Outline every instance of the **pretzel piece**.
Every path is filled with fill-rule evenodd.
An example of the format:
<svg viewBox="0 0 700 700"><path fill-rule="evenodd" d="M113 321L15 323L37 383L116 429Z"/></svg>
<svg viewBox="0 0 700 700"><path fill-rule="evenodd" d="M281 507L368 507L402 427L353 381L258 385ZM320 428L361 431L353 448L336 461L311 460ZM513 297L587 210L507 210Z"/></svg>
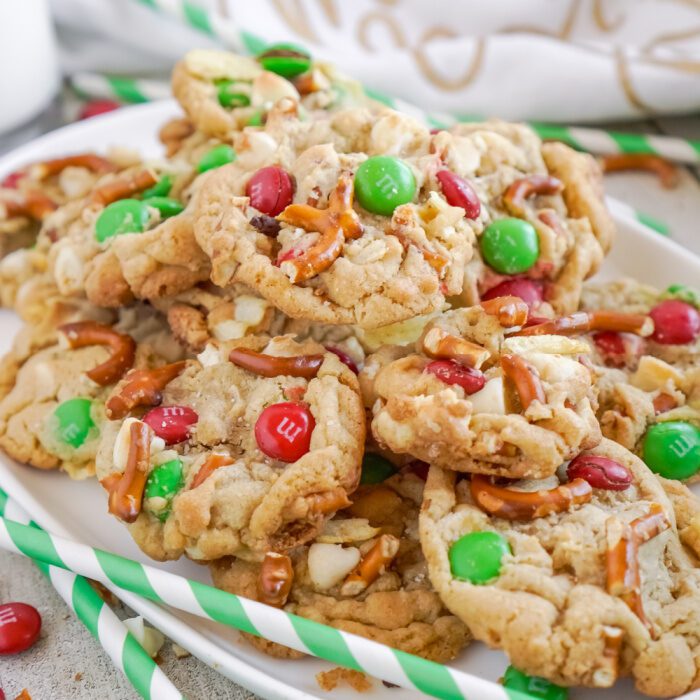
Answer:
<svg viewBox="0 0 700 700"><path fill-rule="evenodd" d="M511 489L495 485L488 476L473 474L471 478L471 494L476 504L483 510L490 515L508 520L527 521L546 516L552 513L559 513L567 511L573 506L582 504L591 500L593 491L591 485L583 479L575 479L552 489L528 492Z"/></svg>
<svg viewBox="0 0 700 700"><path fill-rule="evenodd" d="M216 470L221 467L230 465L234 463L233 459L227 455L216 453L212 453L207 458L200 468L190 484L189 489L190 490L197 488Z"/></svg>
<svg viewBox="0 0 700 700"><path fill-rule="evenodd" d="M142 170L117 179L112 180L97 187L93 190L89 198L88 203L94 205L105 206L118 200L126 198L132 195L156 184L157 179L154 173L150 170Z"/></svg>
<svg viewBox="0 0 700 700"><path fill-rule="evenodd" d="M318 231L321 235L319 241L299 256L282 262L279 268L295 283L303 282L314 277L328 268L338 257L346 240L358 238L362 233L363 229L358 216L352 207L354 196L354 182L352 173L342 172L336 187L329 197L328 209L321 210L307 204L290 204L276 217L279 221L311 232Z"/></svg>
<svg viewBox="0 0 700 700"><path fill-rule="evenodd" d="M521 403L523 410L526 410L532 402L536 400L543 404L547 403L543 385L537 372L528 362L518 355L503 355L500 360L501 366L504 376L513 383Z"/></svg>
<svg viewBox="0 0 700 700"><path fill-rule="evenodd" d="M229 360L234 364L261 376L269 377L286 376L300 377L308 379L315 378L324 359L324 354L312 354L286 357L264 354L245 348L233 348L229 355Z"/></svg>
<svg viewBox="0 0 700 700"><path fill-rule="evenodd" d="M609 594L621 598L625 603L639 618L654 638L654 630L644 611L641 590L641 583L638 556L639 547L671 527L671 522L660 504L652 502L649 512L624 526L617 542L611 546L609 542L606 557L606 587ZM611 517L609 524L615 523L615 519Z"/></svg>
<svg viewBox="0 0 700 700"><path fill-rule="evenodd" d="M646 338L653 333L654 328L652 319L646 315L603 310L596 311L581 311L542 323L524 328L510 335L527 336L550 334L569 335L594 331L611 331L632 333Z"/></svg>
<svg viewBox="0 0 700 700"><path fill-rule="evenodd" d="M267 552L262 563L257 583L257 592L259 601L274 607L280 608L285 605L293 583L294 572L291 560L288 555L274 552Z"/></svg>
<svg viewBox="0 0 700 700"><path fill-rule="evenodd" d="M102 174L113 171L117 168L111 161L93 153L83 153L54 159L34 164L30 168L30 176L38 180L43 180L51 176L58 174L68 167L80 167L85 168L96 174Z"/></svg>
<svg viewBox="0 0 700 700"><path fill-rule="evenodd" d="M426 332L421 341L422 350L429 357L436 359L450 359L467 366L478 369L489 359L490 353L484 347L457 336L450 334L440 328L434 327Z"/></svg>
<svg viewBox="0 0 700 700"><path fill-rule="evenodd" d="M140 421L134 421L129 428L129 449L125 469L122 474L112 474L101 482L109 494L108 504L109 512L116 516L124 522L131 523L136 520L141 511L144 490L150 468L150 447L153 431L147 424Z"/></svg>
<svg viewBox="0 0 700 700"><path fill-rule="evenodd" d="M36 221L41 221L47 216L58 208L58 204L41 192L37 190L30 190L18 199L6 199L0 200L0 213L4 209L4 218L10 219L22 216L29 218Z"/></svg>
<svg viewBox="0 0 700 700"><path fill-rule="evenodd" d="M345 489L340 487L323 492L312 494L306 498L310 514L326 515L350 506L352 503L348 498Z"/></svg>
<svg viewBox="0 0 700 700"><path fill-rule="evenodd" d="M501 326L506 327L521 326L527 321L529 312L528 306L521 298L514 296L505 296L503 297L498 297L488 300L481 300L480 305L486 314L496 316Z"/></svg>
<svg viewBox="0 0 700 700"><path fill-rule="evenodd" d="M647 171L657 175L663 187L671 189L676 186L678 181L678 170L671 162L654 154L638 153L619 153L604 156L600 158L600 163L604 173L634 170L639 171Z"/></svg>
<svg viewBox="0 0 700 700"><path fill-rule="evenodd" d="M166 385L182 372L186 365L186 361L180 361L153 369L147 369L131 370L126 376L123 384L116 386L106 403L106 414L111 421L123 418L132 410L138 406L158 406L162 400L162 392Z"/></svg>
<svg viewBox="0 0 700 700"><path fill-rule="evenodd" d="M503 204L510 214L517 217L523 217L525 214L525 200L534 195L551 195L559 193L563 188L563 184L558 178L551 176L534 174L514 181L508 188L503 196Z"/></svg>
<svg viewBox="0 0 700 700"><path fill-rule="evenodd" d="M106 361L87 371L86 375L100 386L105 386L116 382L132 367L135 359L136 344L131 336L119 333L112 328L92 321L83 321L61 325L58 329L64 336L72 349L95 345L105 345L113 352Z"/></svg>
<svg viewBox="0 0 700 700"><path fill-rule="evenodd" d="M361 560L356 569L347 576L341 588L341 594L351 596L357 595L363 591L377 579L387 568L397 555L400 543L398 538L389 534L383 534L377 540L372 547Z"/></svg>

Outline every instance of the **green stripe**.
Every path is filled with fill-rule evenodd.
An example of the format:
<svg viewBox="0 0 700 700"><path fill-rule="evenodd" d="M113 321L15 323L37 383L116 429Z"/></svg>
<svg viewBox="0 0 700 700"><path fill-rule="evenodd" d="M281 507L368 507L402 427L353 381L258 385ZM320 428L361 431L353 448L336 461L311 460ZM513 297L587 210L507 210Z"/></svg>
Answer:
<svg viewBox="0 0 700 700"><path fill-rule="evenodd" d="M252 55L256 55L262 52L267 47L267 43L261 38L246 31L241 31L241 38L247 52Z"/></svg>
<svg viewBox="0 0 700 700"><path fill-rule="evenodd" d="M193 28L213 36L214 32L211 25L208 13L204 8L188 0L184 0L182 4L183 13L186 20Z"/></svg>
<svg viewBox="0 0 700 700"><path fill-rule="evenodd" d="M152 677L156 668L156 664L148 655L144 649L131 634L127 634L124 643L122 651L122 663L125 674L139 694L146 700L151 700L151 687ZM156 698L153 700L160 700Z"/></svg>
<svg viewBox="0 0 700 700"><path fill-rule="evenodd" d="M426 118L429 126L434 129L446 129L450 125L438 119L433 115L427 113Z"/></svg>
<svg viewBox="0 0 700 700"><path fill-rule="evenodd" d="M292 625L302 641L315 656L328 659L344 667L361 671L365 670L357 662L349 649L345 640L339 630L293 615L289 615Z"/></svg>
<svg viewBox="0 0 700 700"><path fill-rule="evenodd" d="M537 122L529 124L542 140L555 140L563 142L572 147L581 151L585 150L572 136L568 128L563 126L550 124L545 124Z"/></svg>
<svg viewBox="0 0 700 700"><path fill-rule="evenodd" d="M148 102L148 99L138 88L135 80L127 78L114 76L105 76L112 90L120 100L131 103L141 103Z"/></svg>
<svg viewBox="0 0 700 700"><path fill-rule="evenodd" d="M98 639L98 621L100 613L105 603L84 577L76 577L72 591L72 606L79 618L94 637Z"/></svg>
<svg viewBox="0 0 700 700"><path fill-rule="evenodd" d="M157 7L155 0L137 0L137 2L139 2L144 5L154 8L158 8Z"/></svg>
<svg viewBox="0 0 700 700"><path fill-rule="evenodd" d="M503 689L506 693L509 699L510 700L535 700L535 698L545 697L539 694L536 696L516 690L505 687Z"/></svg>
<svg viewBox="0 0 700 700"><path fill-rule="evenodd" d="M118 586L125 588L158 602L162 602L161 598L152 587L141 564L117 555L98 549L94 549L95 554L102 569L109 579Z"/></svg>
<svg viewBox="0 0 700 700"><path fill-rule="evenodd" d="M16 523L10 520L5 520L5 525L12 540L19 550L31 558L35 559L39 559L47 563L53 564L62 568L66 568L66 566L59 556L51 539L44 531Z"/></svg>
<svg viewBox="0 0 700 700"><path fill-rule="evenodd" d="M670 236L670 231L667 225L659 220L645 213L637 211L636 214L636 218L643 224L664 236Z"/></svg>
<svg viewBox="0 0 700 700"><path fill-rule="evenodd" d="M445 666L393 649L394 654L407 676L418 689L427 694L446 700L464 700L464 696L457 686L453 678Z"/></svg>
<svg viewBox="0 0 700 700"><path fill-rule="evenodd" d="M623 153L643 153L654 154L657 152L651 147L645 135L614 132L608 132L609 136L614 140Z"/></svg>
<svg viewBox="0 0 700 700"><path fill-rule="evenodd" d="M394 109L395 105L394 100L389 96L383 93L375 91L373 88L364 87L364 91L367 96Z"/></svg>
<svg viewBox="0 0 700 700"><path fill-rule="evenodd" d="M0 516L4 515L6 506L8 499L8 497L6 493L1 489L0 490Z"/></svg>
<svg viewBox="0 0 700 700"><path fill-rule="evenodd" d="M236 596L195 581L187 581L197 600L205 612L215 620L237 628L242 631L258 636L262 636L252 623L239 600Z"/></svg>

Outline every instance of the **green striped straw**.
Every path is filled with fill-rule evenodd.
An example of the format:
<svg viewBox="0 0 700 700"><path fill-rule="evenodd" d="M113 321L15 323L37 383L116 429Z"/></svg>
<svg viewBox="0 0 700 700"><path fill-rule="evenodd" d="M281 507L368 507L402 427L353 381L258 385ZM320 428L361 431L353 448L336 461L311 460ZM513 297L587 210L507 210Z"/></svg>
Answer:
<svg viewBox="0 0 700 700"><path fill-rule="evenodd" d="M116 586L156 602L167 605L208 620L214 621L318 657L335 664L356 670L411 690L416 690L443 700L529 700L530 696L449 667L386 646L372 641L212 587L133 560L60 537L21 523L0 517L0 547L112 586Z"/></svg>
<svg viewBox="0 0 700 700"><path fill-rule="evenodd" d="M171 90L168 82L159 80L137 79L83 72L74 74L70 77L70 84L79 96L116 99L126 103L141 103L171 98Z"/></svg>
<svg viewBox="0 0 700 700"><path fill-rule="evenodd" d="M561 126L536 122L529 124L542 138L560 140L577 149L604 155L619 153L645 153L658 155L672 161L693 165L700 164L700 141L660 135L632 134L593 128ZM220 13L210 11L191 0L135 0L140 3L184 22L192 28L220 41L224 45L240 53L258 54L267 44L264 40L242 29ZM425 111L414 105L367 88L368 95L398 110L414 115L434 127L447 127L459 122L481 120L472 116L456 116Z"/></svg>
<svg viewBox="0 0 700 700"><path fill-rule="evenodd" d="M185 700L182 695L85 578L36 558L34 562L51 583L63 600L101 645L118 669L126 676L140 696L146 700ZM23 509L0 488L0 515L22 523L24 527L43 533L37 524L33 522Z"/></svg>

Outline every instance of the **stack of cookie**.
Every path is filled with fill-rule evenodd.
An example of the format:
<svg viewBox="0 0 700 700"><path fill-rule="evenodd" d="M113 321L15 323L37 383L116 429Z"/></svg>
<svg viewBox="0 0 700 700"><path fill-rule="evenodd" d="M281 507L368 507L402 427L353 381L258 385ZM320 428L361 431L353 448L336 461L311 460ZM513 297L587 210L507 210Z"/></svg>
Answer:
<svg viewBox="0 0 700 700"><path fill-rule="evenodd" d="M27 322L0 368L0 445L10 456L39 469L62 469L72 478L98 477L107 507L148 555L160 561L186 557L208 565L217 586L434 660L449 662L474 638L507 652L514 666L504 676L509 687L608 686L631 674L641 692L666 698L700 684L700 504L682 482L700 473L700 314L693 290L676 286L662 293L629 280L585 289L615 237L595 160L557 143L544 143L526 126L493 121L436 131L369 99L358 85L290 45L278 45L253 59L216 51L191 51L175 68L172 88L186 115L163 126L164 158L148 162L126 151L75 155L30 166L6 179L0 193L1 299ZM265 653L288 658L297 652L251 637Z"/></svg>

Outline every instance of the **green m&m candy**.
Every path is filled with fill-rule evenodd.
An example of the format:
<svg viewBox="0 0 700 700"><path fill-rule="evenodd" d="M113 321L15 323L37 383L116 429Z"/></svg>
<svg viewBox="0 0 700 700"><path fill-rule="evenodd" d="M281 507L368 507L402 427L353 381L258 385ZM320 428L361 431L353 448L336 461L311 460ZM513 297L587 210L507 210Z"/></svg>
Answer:
<svg viewBox="0 0 700 700"><path fill-rule="evenodd" d="M219 104L226 108L232 108L248 106L250 103L250 99L248 95L241 92L239 87L240 83L227 79L216 80L217 93Z"/></svg>
<svg viewBox="0 0 700 700"><path fill-rule="evenodd" d="M360 205L369 212L390 217L397 206L411 202L416 192L416 184L414 175L410 167L400 159L389 156L374 156L369 158L359 166L354 179L354 192Z"/></svg>
<svg viewBox="0 0 700 700"><path fill-rule="evenodd" d="M159 196L168 196L173 185L173 175L166 174L154 185L142 192L142 199Z"/></svg>
<svg viewBox="0 0 700 700"><path fill-rule="evenodd" d="M700 430L693 424L682 421L670 421L654 424L648 430L643 441L643 459L650 469L656 473L666 478L677 479L686 479L696 474L700 468Z"/></svg>
<svg viewBox="0 0 700 700"><path fill-rule="evenodd" d="M556 685L545 679L534 676L528 676L512 666L508 666L503 678L503 686L506 688L528 694L531 698L537 698L543 700L567 700L568 696L568 689Z"/></svg>
<svg viewBox="0 0 700 700"><path fill-rule="evenodd" d="M662 293L661 298L666 299L670 298L680 300L698 308L700 308L700 292L693 288L682 284L675 284L670 286Z"/></svg>
<svg viewBox="0 0 700 700"><path fill-rule="evenodd" d="M230 145L222 144L213 148L203 155L198 164L197 169L200 174L211 169L217 168L236 160L236 154L234 150Z"/></svg>
<svg viewBox="0 0 700 700"><path fill-rule="evenodd" d="M296 44L290 43L278 43L269 46L261 53L256 57L264 69L273 72L286 78L292 78L309 70L311 63L311 56L304 48Z"/></svg>
<svg viewBox="0 0 700 700"><path fill-rule="evenodd" d="M263 110L257 110L248 120L246 124L248 126L263 126Z"/></svg>
<svg viewBox="0 0 700 700"><path fill-rule="evenodd" d="M90 431L96 426L91 415L92 400L85 398L73 398L63 402L54 410L54 416L57 421L57 436L60 441L78 449L85 441Z"/></svg>
<svg viewBox="0 0 700 700"><path fill-rule="evenodd" d="M141 201L134 199L122 199L107 205L100 214L95 225L95 236L100 243L114 236L127 233L139 233L145 230L149 222L149 215L147 206Z"/></svg>
<svg viewBox="0 0 700 700"><path fill-rule="evenodd" d="M465 534L451 546L448 554L451 571L454 577L478 585L483 585L498 577L500 573L502 559L504 555L511 553L510 547L505 538L496 532L488 531L482 531Z"/></svg>
<svg viewBox="0 0 700 700"><path fill-rule="evenodd" d="M394 466L386 459L376 454L368 453L364 455L362 466L361 479L360 484L376 484L384 481L396 472Z"/></svg>
<svg viewBox="0 0 700 700"><path fill-rule="evenodd" d="M184 205L176 199L162 196L155 196L144 199L143 202L147 205L156 209L159 211L163 219L179 214L184 210Z"/></svg>
<svg viewBox="0 0 700 700"><path fill-rule="evenodd" d="M157 466L151 471L147 479L144 492L144 500L146 510L163 522L170 513L171 504L174 497L184 485L183 467L180 459L174 459Z"/></svg>
<svg viewBox="0 0 700 700"><path fill-rule="evenodd" d="M484 231L479 241L482 254L486 262L496 271L503 274L515 274L525 272L535 264L539 256L539 240L535 228L527 221L517 218L506 218L494 221Z"/></svg>

